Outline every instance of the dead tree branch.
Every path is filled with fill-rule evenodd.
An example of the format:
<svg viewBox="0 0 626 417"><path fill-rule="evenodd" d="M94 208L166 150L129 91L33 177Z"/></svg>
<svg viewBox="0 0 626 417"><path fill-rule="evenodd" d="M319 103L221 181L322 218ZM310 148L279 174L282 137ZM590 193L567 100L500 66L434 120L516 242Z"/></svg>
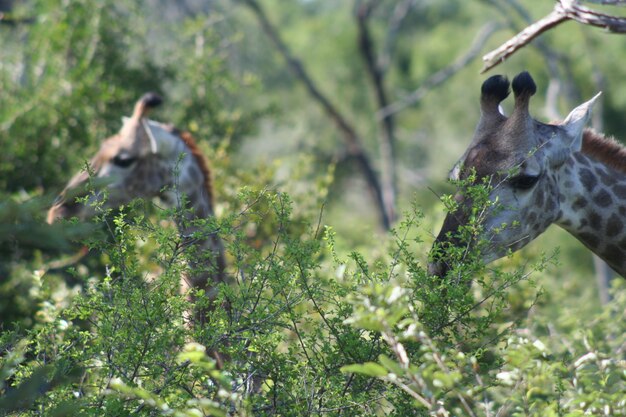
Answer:
<svg viewBox="0 0 626 417"><path fill-rule="evenodd" d="M384 205L392 224L396 219L396 198L397 192L395 166L395 124L392 114L380 119L381 127L381 134L379 140L379 146L381 162L381 179ZM385 108L388 104L388 99L384 83L384 72L377 62L374 41L369 30L368 19L372 11L373 3L359 3L356 12L356 16L358 31L358 40L359 50L364 60L366 69L375 92L377 104L379 109Z"/></svg>
<svg viewBox="0 0 626 417"><path fill-rule="evenodd" d="M481 49L486 41L495 31L499 29L498 25L494 23L489 23L481 29L467 52L458 58L450 65L436 72L427 79L414 91L400 100L390 104L378 111L377 115L379 119L383 119L389 116L397 113L417 103L432 89L442 84L470 63L479 54Z"/></svg>
<svg viewBox="0 0 626 417"><path fill-rule="evenodd" d="M500 63L544 32L551 29L568 20L573 20L582 24L604 28L608 31L614 33L626 33L626 18L618 17L598 12L581 5L577 0L558 0L552 12L545 17L527 27L511 39L493 51L483 56L484 65L481 71L483 73L496 66Z"/></svg>
<svg viewBox="0 0 626 417"><path fill-rule="evenodd" d="M311 96L322 108L326 114L338 128L344 139L348 153L355 159L368 185L370 192L379 212L381 224L386 231L391 227L391 218L385 207L382 190L378 177L362 144L362 140L356 131L348 121L321 91L314 82L300 61L291 52L267 17L264 11L256 0L239 0L248 6L254 14L265 33L285 60L292 73L305 85L307 91Z"/></svg>

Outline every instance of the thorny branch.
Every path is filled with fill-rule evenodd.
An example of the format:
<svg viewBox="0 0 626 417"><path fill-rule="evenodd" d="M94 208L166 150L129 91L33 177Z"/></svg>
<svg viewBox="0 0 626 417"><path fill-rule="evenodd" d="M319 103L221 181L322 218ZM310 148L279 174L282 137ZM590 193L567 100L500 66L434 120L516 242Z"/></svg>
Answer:
<svg viewBox="0 0 626 417"><path fill-rule="evenodd" d="M594 26L603 28L612 33L626 33L626 18L619 17L597 12L587 7L581 5L578 0L558 0L552 12L545 17L527 27L510 40L491 52L483 56L484 66L481 71L483 73L496 66L500 63L544 32L555 27L564 22L569 20L573 20L586 25ZM625 1L614 1L609 4L623 4Z"/></svg>
<svg viewBox="0 0 626 417"><path fill-rule="evenodd" d="M366 181L379 212L381 224L386 231L391 227L391 217L385 208L382 186L366 152L362 144L362 140L354 128L322 92L313 81L299 59L294 56L282 39L277 31L269 20L264 11L256 0L239 0L251 9L265 33L285 60L293 73L305 86L308 92L342 133L348 152L356 161Z"/></svg>

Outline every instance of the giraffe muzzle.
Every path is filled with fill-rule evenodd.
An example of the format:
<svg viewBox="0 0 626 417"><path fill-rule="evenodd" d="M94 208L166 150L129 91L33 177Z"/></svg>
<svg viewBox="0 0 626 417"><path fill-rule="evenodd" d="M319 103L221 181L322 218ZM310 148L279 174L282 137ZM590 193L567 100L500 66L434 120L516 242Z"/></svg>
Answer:
<svg viewBox="0 0 626 417"><path fill-rule="evenodd" d="M47 216L47 223L52 224L56 221L60 219L68 219L72 217L78 216L80 212L80 204L74 202L70 202L62 200L53 205L48 211Z"/></svg>

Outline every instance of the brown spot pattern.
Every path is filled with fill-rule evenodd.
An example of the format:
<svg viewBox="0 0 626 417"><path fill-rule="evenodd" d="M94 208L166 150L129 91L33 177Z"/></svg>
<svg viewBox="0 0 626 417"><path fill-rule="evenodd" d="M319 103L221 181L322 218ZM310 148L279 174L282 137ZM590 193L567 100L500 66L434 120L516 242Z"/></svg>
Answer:
<svg viewBox="0 0 626 417"><path fill-rule="evenodd" d="M622 220L615 214L612 214L607 223L606 230L607 237L614 237L618 235L622 232L623 228Z"/></svg>
<svg viewBox="0 0 626 417"><path fill-rule="evenodd" d="M576 199L572 205L572 207L574 210L578 210L584 208L588 203L586 199L580 196L576 198Z"/></svg>
<svg viewBox="0 0 626 417"><path fill-rule="evenodd" d="M614 186L613 186L612 190L619 199L626 199L626 185L622 184L618 184Z"/></svg>
<svg viewBox="0 0 626 417"><path fill-rule="evenodd" d="M600 229L602 224L602 218L599 214L595 212L590 212L588 218L590 227L594 229Z"/></svg>
<svg viewBox="0 0 626 417"><path fill-rule="evenodd" d="M606 190L602 189L593 197L594 202L601 207L605 208L609 206L613 203L612 197L611 196Z"/></svg>
<svg viewBox="0 0 626 417"><path fill-rule="evenodd" d="M597 180L593 172L587 168L583 168L580 172L580 178L583 185L587 192L589 192L593 191L593 190L597 184Z"/></svg>

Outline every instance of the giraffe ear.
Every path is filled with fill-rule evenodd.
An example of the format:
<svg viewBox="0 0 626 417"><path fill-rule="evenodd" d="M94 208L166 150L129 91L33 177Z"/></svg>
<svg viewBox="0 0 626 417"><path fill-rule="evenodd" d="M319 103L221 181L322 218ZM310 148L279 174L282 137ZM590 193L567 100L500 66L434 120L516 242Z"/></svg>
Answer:
<svg viewBox="0 0 626 417"><path fill-rule="evenodd" d="M169 156L178 149L177 145L180 140L167 129L164 128L162 124L151 120L144 120L143 125L150 140L154 144L153 147L154 152L164 156Z"/></svg>
<svg viewBox="0 0 626 417"><path fill-rule="evenodd" d="M593 106L601 93L598 93L596 96L572 110L565 120L559 126L561 130L562 134L557 136L555 140L556 147L552 148L549 155L551 165L554 167L559 167L575 152L579 152L582 148L582 139L585 126L590 119Z"/></svg>
<svg viewBox="0 0 626 417"><path fill-rule="evenodd" d="M570 149L575 152L579 151L582 147L582 138L584 129L591 116L592 109L595 102L601 94L601 91L591 99L572 110L565 120L562 122L561 126L567 134L569 143L564 144Z"/></svg>

